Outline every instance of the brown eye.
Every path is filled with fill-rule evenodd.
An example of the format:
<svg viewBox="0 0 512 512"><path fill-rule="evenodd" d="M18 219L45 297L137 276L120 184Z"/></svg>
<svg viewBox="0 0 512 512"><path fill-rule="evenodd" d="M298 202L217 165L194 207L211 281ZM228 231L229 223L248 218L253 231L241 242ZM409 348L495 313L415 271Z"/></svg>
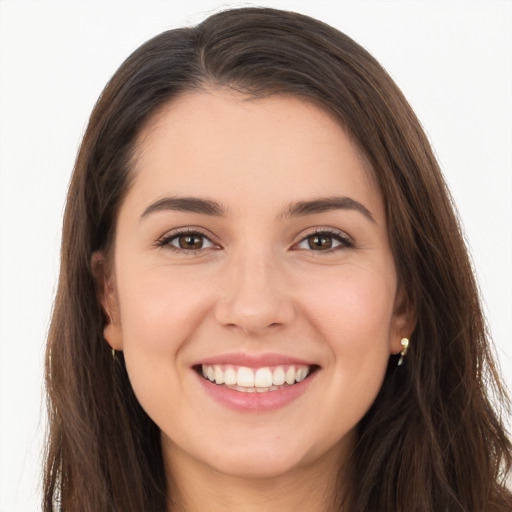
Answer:
<svg viewBox="0 0 512 512"><path fill-rule="evenodd" d="M333 244L333 238L331 235L323 234L317 234L307 237L308 247L313 250L327 250L332 248Z"/></svg>
<svg viewBox="0 0 512 512"><path fill-rule="evenodd" d="M163 237L157 244L160 247L169 247L177 251L182 251L184 254L188 252L199 251L218 248L218 246L211 241L207 236L199 232L187 231L176 233L173 235Z"/></svg>
<svg viewBox="0 0 512 512"><path fill-rule="evenodd" d="M187 234L185 235L181 235L176 238L178 245L181 249L196 250L203 248L203 243L204 237L199 235L193 234Z"/></svg>
<svg viewBox="0 0 512 512"><path fill-rule="evenodd" d="M339 249L352 248L354 246L350 238L342 232L317 231L302 239L294 248L305 250L310 250L318 252L331 252Z"/></svg>

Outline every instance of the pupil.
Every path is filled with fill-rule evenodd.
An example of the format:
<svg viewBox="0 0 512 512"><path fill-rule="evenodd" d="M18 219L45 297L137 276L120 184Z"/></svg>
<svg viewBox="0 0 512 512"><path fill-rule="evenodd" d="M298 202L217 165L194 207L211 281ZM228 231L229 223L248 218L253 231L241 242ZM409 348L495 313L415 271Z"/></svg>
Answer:
<svg viewBox="0 0 512 512"><path fill-rule="evenodd" d="M332 237L323 235L315 235L308 238L308 242L311 249L322 249L324 250L332 248Z"/></svg>
<svg viewBox="0 0 512 512"><path fill-rule="evenodd" d="M179 238L179 244L181 248L186 249L200 249L202 246L202 238L198 236L192 235L184 235Z"/></svg>

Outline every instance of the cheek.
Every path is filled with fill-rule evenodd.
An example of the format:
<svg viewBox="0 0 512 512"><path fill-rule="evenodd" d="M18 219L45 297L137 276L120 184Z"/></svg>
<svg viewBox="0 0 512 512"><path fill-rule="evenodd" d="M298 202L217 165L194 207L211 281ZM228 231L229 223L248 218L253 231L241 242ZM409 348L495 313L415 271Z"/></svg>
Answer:
<svg viewBox="0 0 512 512"><path fill-rule="evenodd" d="M195 328L207 313L211 301L203 289L203 293L198 293L197 283L191 282L190 278L181 278L176 272L171 276L163 269L154 269L139 273L137 279L118 279L123 285L118 291L120 298L120 314L124 355L127 369L134 390L143 406L166 399L170 389L179 390L182 383L182 374L184 366L180 364L182 349L193 334Z"/></svg>
<svg viewBox="0 0 512 512"><path fill-rule="evenodd" d="M204 287L198 288L198 283L190 279L190 275L181 277L179 272L170 273L164 268L151 269L137 273L128 271L132 278L127 278L128 273L117 281L123 285L118 288L124 357L131 385L138 400L149 416L155 419L168 419L170 414L169 404L173 403L173 409L180 410L182 398L185 394L186 372L187 368L182 359L182 351L194 334L194 329L199 325L209 309L211 300Z"/></svg>
<svg viewBox="0 0 512 512"><path fill-rule="evenodd" d="M310 320L324 336L326 340L331 340L332 350L339 349L350 353L359 348L362 352L366 348L373 347L384 343L386 351L394 318L393 314L396 288L396 282L392 273L358 268L347 268L342 272L333 272L329 279L324 279L325 285L322 291L317 287L318 293L310 294L309 298L302 301L306 306L306 314Z"/></svg>
<svg viewBox="0 0 512 512"><path fill-rule="evenodd" d="M352 271L329 281L329 285L324 294L314 296L303 303L308 305L305 313L328 350L330 362L329 367L333 385L330 389L330 399L337 403L344 400L343 406L352 405L354 417L361 417L371 405L381 386L389 360L391 335L394 318L395 281L392 279L393 275L380 272L356 272Z"/></svg>
<svg viewBox="0 0 512 512"><path fill-rule="evenodd" d="M137 280L131 279L124 279L125 287L119 291L120 301L121 324L123 331L123 345L125 351L136 350L158 354L178 351L181 343L185 340L193 326L198 324L208 308L209 298L205 292L199 293L198 283L188 277L180 278L179 274L168 275L165 269L140 274Z"/></svg>

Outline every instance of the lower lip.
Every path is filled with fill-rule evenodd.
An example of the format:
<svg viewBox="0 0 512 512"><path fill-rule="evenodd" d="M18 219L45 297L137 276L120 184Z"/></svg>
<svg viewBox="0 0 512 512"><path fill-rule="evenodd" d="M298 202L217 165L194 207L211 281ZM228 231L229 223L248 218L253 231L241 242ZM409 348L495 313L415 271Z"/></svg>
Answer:
<svg viewBox="0 0 512 512"><path fill-rule="evenodd" d="M241 412L253 412L253 413L274 411L286 406L304 394L308 388L318 372L314 372L304 380L300 382L277 390L264 392L242 392L230 389L221 385L217 385L197 374L200 383L207 393L217 402L230 409Z"/></svg>

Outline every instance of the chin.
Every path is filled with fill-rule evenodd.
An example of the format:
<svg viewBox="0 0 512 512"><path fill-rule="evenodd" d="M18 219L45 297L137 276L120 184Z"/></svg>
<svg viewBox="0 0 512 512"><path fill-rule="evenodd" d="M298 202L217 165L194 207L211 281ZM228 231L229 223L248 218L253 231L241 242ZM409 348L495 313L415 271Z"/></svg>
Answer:
<svg viewBox="0 0 512 512"><path fill-rule="evenodd" d="M316 447L305 440L288 435L266 436L261 431L257 434L249 437L239 438L235 435L228 437L229 443L216 443L216 447L202 452L209 454L202 459L211 467L223 474L246 478L261 479L278 477L294 471L323 458L321 447Z"/></svg>
<svg viewBox="0 0 512 512"><path fill-rule="evenodd" d="M217 461L213 468L220 473L231 476L248 479L264 479L280 477L292 472L301 466L300 460L291 460L291 458L262 457L261 454L255 454L248 453L244 454L239 454L235 457L222 457L220 461Z"/></svg>

